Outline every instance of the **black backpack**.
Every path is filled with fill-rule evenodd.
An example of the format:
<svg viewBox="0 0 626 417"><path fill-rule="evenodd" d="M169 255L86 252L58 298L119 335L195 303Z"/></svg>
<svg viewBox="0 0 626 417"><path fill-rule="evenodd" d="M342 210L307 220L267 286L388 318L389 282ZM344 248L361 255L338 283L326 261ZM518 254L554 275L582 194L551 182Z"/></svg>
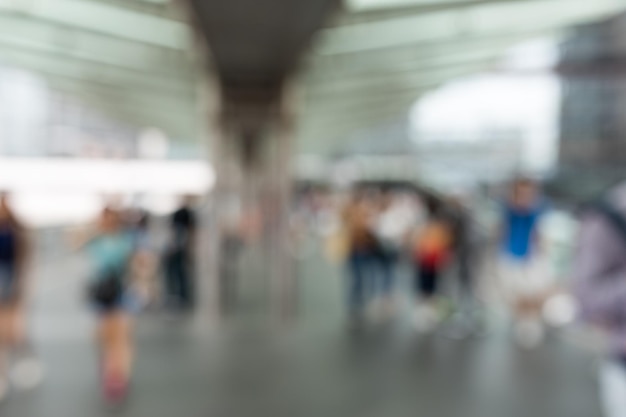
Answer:
<svg viewBox="0 0 626 417"><path fill-rule="evenodd" d="M101 307L108 309L115 307L120 301L123 295L124 289L123 281L124 277L124 272L113 269L107 272L106 276L102 277L97 281L91 284L88 289L88 297L92 302Z"/></svg>

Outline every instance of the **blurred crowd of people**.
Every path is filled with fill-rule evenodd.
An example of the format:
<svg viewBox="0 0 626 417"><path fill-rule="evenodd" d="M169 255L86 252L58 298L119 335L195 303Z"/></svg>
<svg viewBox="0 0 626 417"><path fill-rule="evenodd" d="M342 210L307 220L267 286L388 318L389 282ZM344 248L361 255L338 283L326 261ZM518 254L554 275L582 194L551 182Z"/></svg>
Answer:
<svg viewBox="0 0 626 417"><path fill-rule="evenodd" d="M185 198L180 206L166 221L165 244L158 244L149 213L142 209L126 209L115 204L107 205L94 225L73 235L71 239L73 248L82 251L90 262L86 288L87 304L96 316L96 338L103 395L107 401L118 403L126 398L132 371L134 353L132 331L132 316L145 308L161 307L169 311L184 312L191 311L194 306L194 259L197 224L191 198ZM0 402L11 388L25 389L35 387L43 377L43 368L38 362L25 326L30 284L29 273L34 246L31 235L13 211L7 194L0 195Z"/></svg>
<svg viewBox="0 0 626 417"><path fill-rule="evenodd" d="M458 200L445 202L432 195L420 196L414 192L400 191L373 192L364 190L355 191L343 209L341 235L349 277L349 309L353 316L360 317L369 303L376 303L382 315L390 315L396 307L397 272L399 263L409 264L412 270L412 293L419 306L415 316L417 326L425 331L437 322L443 270L454 260L458 265L460 288L467 295L471 290L471 250L468 212Z"/></svg>
<svg viewBox="0 0 626 417"><path fill-rule="evenodd" d="M194 305L194 257L197 228L196 216L192 208L192 198L183 198L182 204L167 220L166 243L160 247L156 243L148 212L140 209L125 210L111 206L104 209L96 225L75 239L75 247L84 251L90 261L91 269L87 291L88 303L97 316L97 339L100 357L100 372L104 397L110 402L119 402L126 397L131 376L134 353L132 331L132 315L145 308L160 306L169 310L182 311L191 311Z"/></svg>
<svg viewBox="0 0 626 417"><path fill-rule="evenodd" d="M398 307L398 288L396 276L401 264L411 269L410 294L415 303L413 317L416 327L423 332L433 330L447 317L458 319L466 325L465 332L481 327L480 317L487 293L496 294L500 302L508 307L516 340L528 348L540 344L544 334L543 305L556 288L543 248L541 232L541 220L548 207L536 184L530 179L514 180L497 205L497 228L478 224L471 198L461 193L446 195L409 191L356 190L342 209L342 225L336 238L341 244L335 244L343 254L348 272L348 304L351 315L360 319L371 305L376 312L389 317ZM489 246L495 250L486 251ZM469 315L477 316L468 320Z"/></svg>
<svg viewBox="0 0 626 417"><path fill-rule="evenodd" d="M499 302L506 309L512 336L522 347L531 348L542 343L546 330L546 305L558 292L570 290L557 282L546 255L549 250L542 224L552 209L536 182L525 178L514 180L495 202L495 228L477 221L484 209L464 193L441 195L404 188L362 187L335 197L329 192L308 192L296 199L289 221L295 259L314 254L315 238L327 237L327 254L344 263L347 273L346 302L352 323L362 323L369 318L389 319L403 309L402 300L409 300L412 322L421 333L445 328L461 338L486 329L486 319ZM196 304L195 255L198 245L199 224L192 197L187 197L167 219L156 219L143 209L106 206L93 226L72 237L72 244L88 258L90 266L87 282L87 304L97 319L96 337L103 396L116 404L127 396L134 355L133 316L141 310L160 308L170 312L192 312ZM625 189L622 185L582 210L582 227L571 272L582 318L604 331L611 343L601 375L608 416L623 416L626 394L626 303L624 268L626 241ZM43 368L38 362L25 323L33 243L29 233L12 210L8 194L0 195L0 400L10 388L33 388L43 377ZM261 233L259 212L252 210L253 215L237 215L221 226L221 297L233 297L238 273L236 264L243 247Z"/></svg>
<svg viewBox="0 0 626 417"><path fill-rule="evenodd" d="M548 324L553 324L566 317L576 318L596 329L594 343L606 341L603 351L605 358L600 368L599 377L604 414L609 417L625 417L626 412L626 185L622 183L607 190L579 210L579 233L557 230L563 236L569 236L561 249L555 251L545 229L553 210L537 184L526 177L513 181L497 202L497 226L492 230L476 227L475 211L461 200L447 196L436 198L426 195L383 193L356 191L343 209L341 235L348 274L348 306L351 314L360 318L368 305L376 305L382 298L388 315L397 306L392 297L398 260L403 260L413 270L411 298L415 300L414 317L418 330L434 330L445 317L455 317L441 305L442 284L454 281L462 296L455 301L460 312L463 298L472 300L473 308L492 308L486 302L499 302L507 308L512 337L523 347L532 349L543 342ZM555 268L550 257L556 253L570 263L569 268ZM561 221L556 228L570 228ZM487 293L495 294L495 299L488 299ZM572 291L574 299L566 295Z"/></svg>

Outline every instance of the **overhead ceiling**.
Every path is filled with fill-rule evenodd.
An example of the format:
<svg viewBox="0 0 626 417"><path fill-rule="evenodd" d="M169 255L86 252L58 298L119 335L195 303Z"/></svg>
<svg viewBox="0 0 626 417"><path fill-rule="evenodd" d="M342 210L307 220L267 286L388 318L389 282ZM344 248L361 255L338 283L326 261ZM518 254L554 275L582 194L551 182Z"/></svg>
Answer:
<svg viewBox="0 0 626 417"><path fill-rule="evenodd" d="M346 0L347 12L319 33L315 48L308 61L308 70L303 77L304 91L302 99L305 110L299 134L299 144L303 152L320 153L337 151L354 141L363 140L369 130L378 126L406 123L408 111L414 102L423 94L452 79L480 71L495 69L494 64L507 49L525 40L537 37L558 37L570 26L607 17L626 9L626 0L598 0L590 1L568 0Z"/></svg>
<svg viewBox="0 0 626 417"><path fill-rule="evenodd" d="M196 72L193 64L189 31L180 11L168 3L152 0L0 0L0 64L29 70L42 76L52 89L71 94L115 117L138 126L159 126L174 138L183 140L195 138L197 129L196 92Z"/></svg>
<svg viewBox="0 0 626 417"><path fill-rule="evenodd" d="M540 36L558 36L569 26L603 18L626 9L626 0L345 0L344 10L331 19L317 35L312 50L304 61L300 77L302 104L298 141L301 152L326 154L335 152L370 129L405 121L408 109L420 95L451 79L489 68L507 48L529 38ZM46 79L51 88L67 92L121 120L140 126L159 126L175 139L192 140L198 137L199 115L197 110L198 74L193 52L194 42L183 8L162 0L0 0L0 63L36 72ZM295 66L298 49L306 45L307 35L319 22L331 0L307 1L266 0L262 8L258 1L230 0L194 0L198 19L207 29L214 61L223 81L236 86L256 82L271 84Z"/></svg>

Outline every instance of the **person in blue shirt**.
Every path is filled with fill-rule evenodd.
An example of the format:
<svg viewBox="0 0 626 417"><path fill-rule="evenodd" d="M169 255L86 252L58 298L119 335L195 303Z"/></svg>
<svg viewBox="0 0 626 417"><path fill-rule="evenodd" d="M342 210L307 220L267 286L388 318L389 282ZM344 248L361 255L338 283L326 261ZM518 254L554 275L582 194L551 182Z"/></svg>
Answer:
<svg viewBox="0 0 626 417"><path fill-rule="evenodd" d="M531 179L518 179L512 184L508 198L503 205L500 239L499 273L502 287L506 298L511 307L515 321L515 334L520 344L526 347L532 347L540 343L543 338L543 325L541 319L544 295L548 288L547 278L541 269L540 242L539 226L545 207L537 186Z"/></svg>

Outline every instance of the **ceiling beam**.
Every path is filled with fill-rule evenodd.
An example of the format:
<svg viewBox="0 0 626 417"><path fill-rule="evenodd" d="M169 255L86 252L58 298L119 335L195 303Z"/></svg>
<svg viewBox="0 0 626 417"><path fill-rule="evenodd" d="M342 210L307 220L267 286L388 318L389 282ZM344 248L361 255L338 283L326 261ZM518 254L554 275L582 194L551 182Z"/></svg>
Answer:
<svg viewBox="0 0 626 417"><path fill-rule="evenodd" d="M360 129L364 124L369 126L369 123L375 122L382 117L387 118L392 116L396 119L402 119L407 120L411 108L421 95L425 94L428 90L423 88L420 92L416 89L402 97L398 97L393 101L382 104L374 104L351 108L343 111L339 110L323 112L321 111L303 113L299 119L298 128L300 132L334 132L339 128L344 127L348 127L352 129Z"/></svg>
<svg viewBox="0 0 626 417"><path fill-rule="evenodd" d="M433 79L432 83L421 83L403 88L402 90L365 93L355 96L348 96L336 99L304 104L300 107L299 113L304 121L320 115L335 115L339 114L345 117L352 117L353 113L359 111L364 108L384 109L400 102L404 106L406 110L426 92L433 90L442 84Z"/></svg>
<svg viewBox="0 0 626 417"><path fill-rule="evenodd" d="M569 0L529 0L522 2L507 2L495 4L472 5L456 10L439 11L379 21L337 27L323 30L318 37L317 50L319 54L337 54L385 48L422 42L460 39L476 36L489 36L512 35L530 31L547 30L586 22L590 20L604 18L624 10L626 5L623 0L595 0L591 2L573 2Z"/></svg>
<svg viewBox="0 0 626 417"><path fill-rule="evenodd" d="M450 40L418 43L382 49L335 55L315 55L310 58L308 64L307 76L314 77L318 74L322 77L333 75L347 75L374 70L386 70L398 68L414 68L426 62L441 60L453 60L460 56L466 56L470 54L478 54L487 51L499 54L511 47L528 39L540 37L558 38L560 31L533 31L522 34L502 36L481 36Z"/></svg>
<svg viewBox="0 0 626 417"><path fill-rule="evenodd" d="M29 70L37 74L64 77L92 83L113 89L121 89L135 91L158 98L166 99L170 98L177 99L183 99L187 97L192 97L195 93L195 85L194 80L179 79L175 77L168 77L135 71L130 71L110 66L104 66L91 62L82 61L78 62L66 59L62 56L51 54L43 54L35 50L19 49L3 46L0 41L0 62L13 67Z"/></svg>
<svg viewBox="0 0 626 417"><path fill-rule="evenodd" d="M386 105L366 105L359 107L354 107L344 111L312 112L302 115L301 120L301 128L306 129L311 128L332 129L337 126L342 124L351 125L356 125L367 120L374 118L379 114L386 115L390 115L394 114L400 117L407 117L412 106L427 89L420 91L414 90L413 94L408 94L391 102Z"/></svg>
<svg viewBox="0 0 626 417"><path fill-rule="evenodd" d="M419 71L410 72L401 76L360 77L311 86L303 93L307 100L311 102L323 99L337 97L347 97L352 94L367 94L370 92L374 92L402 91L416 86L437 84L472 73L488 69L489 64L493 60L487 60L483 62L480 61L441 68L430 68Z"/></svg>
<svg viewBox="0 0 626 417"><path fill-rule="evenodd" d="M112 7L118 8L123 10L127 10L170 20L182 22L186 21L184 13L176 2L167 0L112 0L83 0L81 1L102 3Z"/></svg>
<svg viewBox="0 0 626 417"><path fill-rule="evenodd" d="M357 123L353 121L333 120L327 120L326 123L337 123L332 129L317 129L313 128L300 130L296 137L298 142L308 149L312 149L313 145L318 149L327 148L331 151L343 146L347 143L367 137L375 129L391 123L401 123L408 126L408 116L402 112L393 112L389 111L375 114L368 118L364 117ZM313 142L310 147L308 142Z"/></svg>
<svg viewBox="0 0 626 417"><path fill-rule="evenodd" d="M161 100L156 100L151 96L139 94L131 90L119 89L113 89L86 81L77 80L61 77L49 76L44 78L46 82L53 86L62 86L70 91L77 92L84 91L89 94L99 97L102 101L109 101L113 104L119 104L122 99L126 103L142 109L160 111L183 116L195 114L196 108L196 104L195 99L190 97L188 100L176 100L164 98Z"/></svg>
<svg viewBox="0 0 626 417"><path fill-rule="evenodd" d="M362 138L361 134L366 134L372 130L380 126L401 123L406 123L406 117L393 113L380 113L375 118L362 120L358 125L352 124L347 124L339 125L331 131L317 130L302 131L298 133L296 145L297 149L302 152L317 153L329 155L344 151L347 146L358 141Z"/></svg>
<svg viewBox="0 0 626 417"><path fill-rule="evenodd" d="M0 8L0 37L5 44L45 51L63 52L64 55L109 65L142 71L148 70L165 74L179 74L184 73L193 61L191 53L187 50L175 50L128 40L90 31L65 26L37 19L33 19L26 16L9 13L3 13Z"/></svg>
<svg viewBox="0 0 626 417"><path fill-rule="evenodd" d="M189 26L183 23L130 10L126 10L100 2L92 2L81 0L51 0L36 2L31 6L26 2L5 1L0 1L0 13L9 16L20 16L24 18L53 24L63 27L102 34L133 42L137 42L175 50L186 50L190 47L191 36Z"/></svg>
<svg viewBox="0 0 626 417"><path fill-rule="evenodd" d="M312 74L305 80L307 87L313 89L320 85L326 85L330 83L345 83L350 84L356 82L356 80L365 80L373 82L382 81L386 79L399 79L416 74L422 74L437 70L446 70L468 66L474 67L474 65L487 66L496 62L497 58L501 56L502 52L501 48L494 49L488 48L481 50L467 50L456 54L442 55L418 59L408 62L393 64L386 68L362 68L350 73L332 72L325 74L321 72Z"/></svg>
<svg viewBox="0 0 626 417"><path fill-rule="evenodd" d="M342 21L351 24L377 20L377 21L405 16L422 14L437 11L461 9L470 6L490 4L519 2L530 1L528 0L385 0L377 5L376 1L368 0L347 0L347 9L348 13Z"/></svg>

